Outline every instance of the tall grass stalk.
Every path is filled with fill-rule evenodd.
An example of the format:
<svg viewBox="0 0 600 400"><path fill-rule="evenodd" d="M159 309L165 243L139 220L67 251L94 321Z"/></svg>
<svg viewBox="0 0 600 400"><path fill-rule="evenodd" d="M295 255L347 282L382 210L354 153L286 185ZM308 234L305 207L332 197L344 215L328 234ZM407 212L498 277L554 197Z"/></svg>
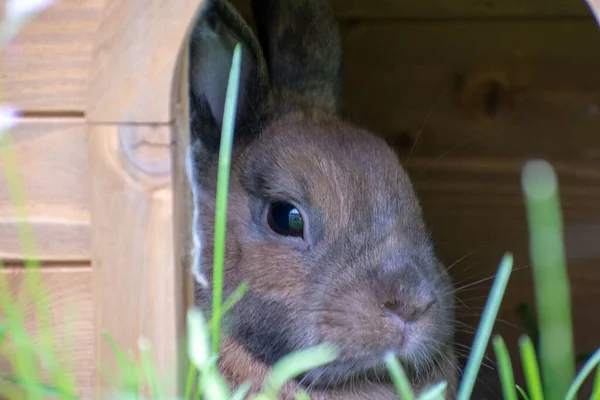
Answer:
<svg viewBox="0 0 600 400"><path fill-rule="evenodd" d="M500 336L493 337L493 346L495 351L500 379L501 383L503 396L504 400L517 400L516 388L510 356L504 341Z"/></svg>
<svg viewBox="0 0 600 400"><path fill-rule="evenodd" d="M598 349L590 358L584 365L580 372L579 372L570 386L565 397L565 400L574 400L577 393L581 386L585 380L591 373L600 363L600 349Z"/></svg>
<svg viewBox="0 0 600 400"><path fill-rule="evenodd" d="M385 361L390 375L394 383L397 392L403 400L415 400L415 394L410 384L407 376L403 368L396 358L393 353L390 353L385 356Z"/></svg>
<svg viewBox="0 0 600 400"><path fill-rule="evenodd" d="M527 385L529 397L532 400L542 400L544 399L539 367L533 342L527 335L520 338L519 342L521 361Z"/></svg>
<svg viewBox="0 0 600 400"><path fill-rule="evenodd" d="M276 400L277 395L285 384L299 375L305 372L332 362L337 356L337 351L332 345L322 344L306 349L297 351L282 358L274 365L270 374L266 381L264 390L259 396L260 398Z"/></svg>
<svg viewBox="0 0 600 400"><path fill-rule="evenodd" d="M522 173L522 183L528 220L530 247L539 329L539 354L544 392L548 400L559 400L564 398L575 374L575 360L573 344L570 291L565 258L562 217L558 192L558 181L555 171L546 161L536 160L526 163Z"/></svg>
<svg viewBox="0 0 600 400"><path fill-rule="evenodd" d="M521 399L526 400L530 400L530 398L526 391L520 386L518 385L516 385L516 388L520 395L521 395Z"/></svg>
<svg viewBox="0 0 600 400"><path fill-rule="evenodd" d="M512 270L513 262L513 258L512 254L505 254L502 260L485 306L481 320L477 330L471 352L469 356L463 377L460 384L457 396L457 400L469 400L479 371L496 317Z"/></svg>
<svg viewBox="0 0 600 400"><path fill-rule="evenodd" d="M433 385L430 387L425 389L419 396L419 400L445 400L446 398L447 382L443 381Z"/></svg>
<svg viewBox="0 0 600 400"><path fill-rule="evenodd" d="M595 380L593 388L591 400L600 400L600 366L596 366L596 373Z"/></svg>
<svg viewBox="0 0 600 400"><path fill-rule="evenodd" d="M214 352L218 353L223 291L223 266L225 250L225 241L228 189L231 159L231 155L237 105L238 98L242 48L239 42L235 47L228 83L225 104L220 146L216 200L215 223L214 252L213 285L212 326L212 347Z"/></svg>

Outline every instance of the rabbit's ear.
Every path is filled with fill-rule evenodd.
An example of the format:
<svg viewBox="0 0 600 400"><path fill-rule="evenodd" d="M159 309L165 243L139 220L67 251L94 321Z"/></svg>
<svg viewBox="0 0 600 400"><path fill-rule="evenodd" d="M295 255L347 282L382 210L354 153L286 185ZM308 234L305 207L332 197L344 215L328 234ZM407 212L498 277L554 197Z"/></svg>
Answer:
<svg viewBox="0 0 600 400"><path fill-rule="evenodd" d="M268 72L260 46L249 27L233 7L226 0L207 0L197 20L190 39L190 112L192 127L192 141L200 140L207 151L217 151L219 142L227 87L234 49L237 43L242 44L242 59L235 128L241 129L246 124L257 118L268 95Z"/></svg>
<svg viewBox="0 0 600 400"><path fill-rule="evenodd" d="M216 176L214 165L219 149L225 99L234 50L239 42L242 46L242 58L235 126L235 140L243 139L254 130L248 128L249 124L259 123L269 96L268 87L268 73L260 45L243 19L226 0L205 0L190 37L189 84L191 144L188 150L186 162L186 171L192 194L193 209L192 234L193 243L192 254L192 272L197 282L204 288L210 285L203 270L201 257L203 241L200 204L205 201L204 193L214 190Z"/></svg>
<svg viewBox="0 0 600 400"><path fill-rule="evenodd" d="M339 28L332 10L326 0L252 0L252 6L258 32L266 56L273 91L317 107L323 108L331 112L336 112L339 108L339 102L342 80L342 54Z"/></svg>

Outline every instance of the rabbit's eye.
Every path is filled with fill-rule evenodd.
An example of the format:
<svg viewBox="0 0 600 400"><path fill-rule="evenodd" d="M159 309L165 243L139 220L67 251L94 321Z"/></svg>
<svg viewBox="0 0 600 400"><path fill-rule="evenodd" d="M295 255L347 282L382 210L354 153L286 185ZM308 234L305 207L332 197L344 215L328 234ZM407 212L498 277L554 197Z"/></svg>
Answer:
<svg viewBox="0 0 600 400"><path fill-rule="evenodd" d="M268 211L267 220L270 228L275 232L280 235L286 236L303 237L304 229L304 222L302 216L296 207L289 203L283 202L280 202L271 204Z"/></svg>

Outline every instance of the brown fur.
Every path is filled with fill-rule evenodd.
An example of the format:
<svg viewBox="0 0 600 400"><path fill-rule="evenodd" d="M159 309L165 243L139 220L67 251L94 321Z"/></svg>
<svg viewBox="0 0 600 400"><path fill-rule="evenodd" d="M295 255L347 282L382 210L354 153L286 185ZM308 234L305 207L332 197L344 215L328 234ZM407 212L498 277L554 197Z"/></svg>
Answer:
<svg viewBox="0 0 600 400"><path fill-rule="evenodd" d="M252 357L243 346L231 339L227 339L222 342L221 347L220 370L223 375L227 377L229 382L235 388L245 382L252 382L250 393L256 393L260 390L270 371L269 367ZM392 384L367 384L332 392L314 391L310 393L311 399L316 400L381 400L400 399ZM455 376L449 374L445 375L441 373L433 377L433 381L448 380L448 387L447 398L451 399L456 396L457 381ZM280 392L279 400L293 400L299 388L297 384L288 381ZM416 392L417 396L423 391L417 388ZM453 369L453 366L448 364L443 367Z"/></svg>
<svg viewBox="0 0 600 400"><path fill-rule="evenodd" d="M339 85L335 71L341 70L341 52L336 27L325 0L280 0L275 8L270 0L255 1L254 8L263 46L268 48L265 59L240 17L231 18L232 10L223 0L212 0L200 16L192 44L192 142L188 167L194 198L195 275L198 282L195 302L209 314L210 310L214 220L219 136L224 86L222 66L230 59L235 40L243 40L245 53L229 185L224 293L229 296L241 282L249 283L249 291L223 319L227 334L218 363L225 377L235 386L249 379L258 390L271 366L289 352L325 342L334 344L339 352L337 360L288 384L281 398L289 398L297 385L309 391L313 399L397 399L381 358L392 350L403 363L417 392L442 379L449 380L451 399L456 383L456 363L452 348L454 306L449 276L436 258L421 213L420 206L409 179L390 147L370 133L342 121L335 113L338 107ZM282 200L298 208L305 223L304 237L291 237L275 233L266 222L270 204ZM311 18L311 30L302 28ZM268 64L269 78L261 73Z"/></svg>

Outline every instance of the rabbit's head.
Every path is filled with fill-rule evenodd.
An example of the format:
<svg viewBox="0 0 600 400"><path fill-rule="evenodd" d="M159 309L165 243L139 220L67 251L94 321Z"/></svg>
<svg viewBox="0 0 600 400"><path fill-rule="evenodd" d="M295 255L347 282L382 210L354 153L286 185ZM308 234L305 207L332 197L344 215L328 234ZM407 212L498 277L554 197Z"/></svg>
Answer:
<svg viewBox="0 0 600 400"><path fill-rule="evenodd" d="M253 5L261 46L248 27L227 2L209 0L198 21L192 37L190 78L191 82L192 144L188 157L188 172L193 192L196 294L197 305L210 312L218 151L227 80L234 46L239 40L243 45L243 60L230 175L223 293L227 296L245 281L250 289L224 318L227 334L267 367L291 352L325 342L337 346L339 356L332 364L307 372L300 381L308 386L334 388L364 380L384 379L386 369L383 358L389 351L399 356L416 386L429 382L427 377L437 373L451 355L454 304L449 276L436 257L411 183L394 152L379 138L338 118L341 66L341 49L338 28L325 0L255 0Z"/></svg>

